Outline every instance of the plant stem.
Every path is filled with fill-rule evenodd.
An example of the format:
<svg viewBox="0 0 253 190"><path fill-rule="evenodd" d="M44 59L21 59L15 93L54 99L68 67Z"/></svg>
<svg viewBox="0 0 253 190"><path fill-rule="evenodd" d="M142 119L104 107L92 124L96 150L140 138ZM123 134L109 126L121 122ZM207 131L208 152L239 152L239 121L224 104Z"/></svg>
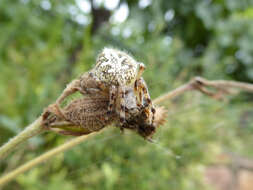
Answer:
<svg viewBox="0 0 253 190"><path fill-rule="evenodd" d="M16 148L16 146L30 138L39 134L43 132L43 129L41 125L41 117L40 117L32 123L16 136L13 138L12 138L6 143L2 146L0 148L0 160L7 156L12 150Z"/></svg>
<svg viewBox="0 0 253 190"><path fill-rule="evenodd" d="M160 96L153 101L153 103L158 104L162 102L173 98L185 93L185 92L195 90L200 92L210 97L219 100L223 99L222 98L222 96L229 94L229 90L232 88L237 89L243 90L241 91L253 92L253 84L241 82L233 81L220 80L216 80L210 81L204 78L200 77L194 77L192 80L185 84L179 87ZM212 88L216 90L216 92L212 92L207 88Z"/></svg>
<svg viewBox="0 0 253 190"><path fill-rule="evenodd" d="M163 95L160 96L154 100L153 101L154 104L158 104L170 99L171 99L184 93L187 91L193 90L192 89L192 88L189 84L189 83L186 84L181 86L177 88L172 91L168 92Z"/></svg>
<svg viewBox="0 0 253 190"><path fill-rule="evenodd" d="M20 174L21 174L35 166L41 163L46 161L52 157L53 156L63 152L79 144L83 141L96 135L99 132L94 132L90 134L78 137L77 137L73 139L68 142L64 143L64 144L53 149L30 161L23 165L19 167L13 171L0 178L0 187L7 183L8 182L13 179Z"/></svg>

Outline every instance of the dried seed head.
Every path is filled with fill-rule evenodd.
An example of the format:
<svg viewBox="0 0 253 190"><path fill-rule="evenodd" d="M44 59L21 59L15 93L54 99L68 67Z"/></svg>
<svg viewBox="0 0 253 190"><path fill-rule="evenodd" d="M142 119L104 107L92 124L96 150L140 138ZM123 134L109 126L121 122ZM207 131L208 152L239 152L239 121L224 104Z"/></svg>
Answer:
<svg viewBox="0 0 253 190"><path fill-rule="evenodd" d="M95 77L99 80L110 84L119 85L127 85L132 84L135 80L138 74L139 69L139 65L145 65L142 63L136 62L133 58L124 52L115 49L109 48L104 48L103 50L98 56L95 68L94 69L94 73Z"/></svg>
<svg viewBox="0 0 253 190"><path fill-rule="evenodd" d="M43 113L43 118L44 124L48 129L52 130L56 128L62 128L56 132L68 135L79 135L88 134L92 132L97 131L103 128L108 125L112 124L116 119L116 115L114 112L108 113L108 108L109 98L101 94L95 94L97 95L89 96L85 97L71 101L67 106L61 109L60 113L53 106L49 107L47 111Z"/></svg>
<svg viewBox="0 0 253 190"><path fill-rule="evenodd" d="M67 120L68 121L72 122L74 125L79 126L82 128L88 129L90 132L97 131L110 124L111 124L116 116L113 112L111 113L107 113L108 111L108 102L109 104L108 98L102 97L95 97L93 96L92 98L88 97L83 98L72 101L63 111L64 114Z"/></svg>
<svg viewBox="0 0 253 190"><path fill-rule="evenodd" d="M43 115L44 125L50 130L52 130L65 135L74 135L72 136L88 134L92 132L100 130L105 127L111 124L115 124L119 123L119 118L118 114L114 112L110 113L107 112L108 110L109 97L103 94L98 94L90 96L85 97L71 101L67 106L62 109L60 114L54 107L50 107ZM152 124L147 123L147 117L152 117L147 111L147 107L139 107L136 105L136 101L133 90L131 88L127 88L126 103L127 101L126 107L127 111L125 123L122 127L134 131L146 139L151 139L156 130L160 125L164 124L167 112L163 107L156 107L156 110L154 118L154 123ZM56 131L55 128L61 128Z"/></svg>

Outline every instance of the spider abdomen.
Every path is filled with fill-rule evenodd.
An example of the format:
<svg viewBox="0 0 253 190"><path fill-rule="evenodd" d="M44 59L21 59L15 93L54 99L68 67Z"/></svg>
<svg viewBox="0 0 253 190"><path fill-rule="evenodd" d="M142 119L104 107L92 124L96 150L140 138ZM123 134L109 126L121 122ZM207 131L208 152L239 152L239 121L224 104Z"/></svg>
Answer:
<svg viewBox="0 0 253 190"><path fill-rule="evenodd" d="M104 48L104 49L98 56L95 68L94 67L94 72L95 76L99 81L109 83L107 84L120 85L128 85L132 83L133 83L136 78L138 69L138 62L135 61L132 57L125 53L121 51L114 49L108 48Z"/></svg>

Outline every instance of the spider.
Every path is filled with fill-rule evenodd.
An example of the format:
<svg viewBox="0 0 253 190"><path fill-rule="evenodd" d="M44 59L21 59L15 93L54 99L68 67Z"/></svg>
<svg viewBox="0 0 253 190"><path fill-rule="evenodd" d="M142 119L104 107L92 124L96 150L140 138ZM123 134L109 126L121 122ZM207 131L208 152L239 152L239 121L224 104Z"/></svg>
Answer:
<svg viewBox="0 0 253 190"><path fill-rule="evenodd" d="M152 116L147 117L148 121L147 122L148 124L152 124L154 120L155 108L153 107L151 99L149 95L148 90L143 78L141 76L145 69L145 65L142 63L136 61L130 56L124 52L115 49L109 48L104 48L102 52L98 55L95 67L90 71L80 76L79 79L72 81L66 88L63 92L61 96L56 100L56 106L59 112L61 102L69 95L78 91L82 94L91 96L98 93L105 94L109 94L108 114L113 111L114 106L117 114L119 114L120 125L123 126L126 120L126 116L125 116L128 111L126 108L126 97L125 99L126 92L126 88L133 88L134 96L136 98L136 102L137 106L143 106L147 107L147 114Z"/></svg>
<svg viewBox="0 0 253 190"><path fill-rule="evenodd" d="M98 131L107 126L111 124L118 125L120 124L119 118L114 110L116 110L114 106L112 113L108 114L107 111L107 106L109 102L109 95L97 93L87 97L83 97L72 101L67 106L62 109L58 110L56 106L51 106L44 112L43 117L44 124L48 129L56 132L61 134L68 135L76 136L85 135L93 132ZM144 105L137 105L135 96L133 88L127 87L125 92L126 108L127 112L124 124L122 125L123 129L129 129L136 132L145 139L151 141L152 137L156 130L156 128L164 122L166 112L162 107L158 107L152 124L148 123L147 118L151 116L149 113L150 108ZM147 101L144 97L145 103Z"/></svg>

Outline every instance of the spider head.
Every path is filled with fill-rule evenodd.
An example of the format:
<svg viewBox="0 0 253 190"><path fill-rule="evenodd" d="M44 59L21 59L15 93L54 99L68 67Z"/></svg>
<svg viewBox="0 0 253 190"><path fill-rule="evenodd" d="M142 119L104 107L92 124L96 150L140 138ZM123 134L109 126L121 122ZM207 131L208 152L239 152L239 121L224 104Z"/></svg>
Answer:
<svg viewBox="0 0 253 190"><path fill-rule="evenodd" d="M120 85L128 85L133 84L136 79L140 78L141 75L145 69L145 65L134 60L131 56L124 52L115 49L109 48L104 48L103 50L98 56L94 70L94 74L97 79L101 81L105 82L109 84Z"/></svg>

